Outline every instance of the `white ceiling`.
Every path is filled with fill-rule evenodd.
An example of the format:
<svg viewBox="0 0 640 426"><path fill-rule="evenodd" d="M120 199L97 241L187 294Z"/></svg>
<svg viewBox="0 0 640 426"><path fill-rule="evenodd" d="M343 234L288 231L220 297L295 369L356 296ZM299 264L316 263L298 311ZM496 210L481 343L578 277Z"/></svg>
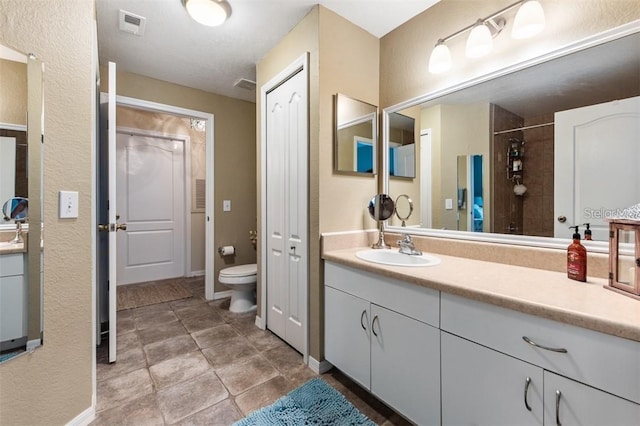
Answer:
<svg viewBox="0 0 640 426"><path fill-rule="evenodd" d="M255 92L233 87L234 82L241 77L255 81L257 64L318 2L378 37L382 36L439 1L435 0L228 0L232 8L232 16L221 27L208 27L198 24L190 18L180 0L97 0L98 42L100 64L115 61L118 69L210 92L255 102ZM142 37L118 30L118 13L120 9L147 18L145 33Z"/></svg>

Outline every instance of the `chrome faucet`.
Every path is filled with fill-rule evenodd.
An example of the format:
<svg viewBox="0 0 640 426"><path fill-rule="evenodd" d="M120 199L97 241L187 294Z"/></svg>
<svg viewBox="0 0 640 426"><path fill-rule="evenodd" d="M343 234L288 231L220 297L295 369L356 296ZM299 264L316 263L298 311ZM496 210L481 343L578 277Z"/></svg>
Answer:
<svg viewBox="0 0 640 426"><path fill-rule="evenodd" d="M404 234L404 238L397 241L399 248L399 253L410 255L422 255L421 251L415 248L412 238L410 234Z"/></svg>

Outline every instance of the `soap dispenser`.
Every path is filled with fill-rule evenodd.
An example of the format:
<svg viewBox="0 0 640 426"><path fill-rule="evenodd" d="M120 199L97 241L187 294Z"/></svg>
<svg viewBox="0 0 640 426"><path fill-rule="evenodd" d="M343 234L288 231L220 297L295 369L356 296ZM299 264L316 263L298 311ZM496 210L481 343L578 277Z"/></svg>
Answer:
<svg viewBox="0 0 640 426"><path fill-rule="evenodd" d="M584 226L586 226L586 230L584 232L584 237L585 241L589 241L592 240L592 232L590 229L590 223L585 223Z"/></svg>
<svg viewBox="0 0 640 426"><path fill-rule="evenodd" d="M568 278L586 283L587 267L587 252L585 247L581 244L580 239L579 226L571 226L575 231L573 235L573 242L568 246L567 253L567 274Z"/></svg>

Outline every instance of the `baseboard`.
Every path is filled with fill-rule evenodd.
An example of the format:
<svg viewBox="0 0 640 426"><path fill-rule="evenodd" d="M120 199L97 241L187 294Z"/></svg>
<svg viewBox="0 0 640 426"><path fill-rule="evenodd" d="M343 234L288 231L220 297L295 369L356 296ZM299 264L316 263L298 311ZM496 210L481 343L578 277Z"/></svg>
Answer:
<svg viewBox="0 0 640 426"><path fill-rule="evenodd" d="M256 315L255 321L255 325L262 330L265 330L266 328L266 324L264 320L261 317L257 316Z"/></svg>
<svg viewBox="0 0 640 426"><path fill-rule="evenodd" d="M67 426L86 426L90 424L95 418L95 407L93 406L88 408L73 419L67 423Z"/></svg>
<svg viewBox="0 0 640 426"><path fill-rule="evenodd" d="M232 291L230 290L226 290L228 291L214 292L213 300L217 300L231 297Z"/></svg>
<svg viewBox="0 0 640 426"><path fill-rule="evenodd" d="M187 276L189 277L193 277L204 276L205 274L205 270L199 270L195 271L191 271Z"/></svg>
<svg viewBox="0 0 640 426"><path fill-rule="evenodd" d="M325 360L321 361L320 362L313 358L314 357L309 356L309 363L308 365L311 370L317 374L322 374L330 370L333 366L332 364Z"/></svg>
<svg viewBox="0 0 640 426"><path fill-rule="evenodd" d="M35 339L27 341L26 346L26 351L30 352L31 351L35 350L37 347L41 346L41 339L39 338L37 339Z"/></svg>

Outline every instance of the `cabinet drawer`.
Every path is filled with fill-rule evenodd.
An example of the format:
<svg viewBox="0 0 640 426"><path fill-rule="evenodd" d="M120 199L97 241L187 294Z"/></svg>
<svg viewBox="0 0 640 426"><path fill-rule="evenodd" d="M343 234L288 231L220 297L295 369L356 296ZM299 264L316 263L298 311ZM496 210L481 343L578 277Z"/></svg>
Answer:
<svg viewBox="0 0 640 426"><path fill-rule="evenodd" d="M443 293L441 303L441 328L446 331L555 372L638 403L640 402L640 343L562 323L471 300ZM566 353L556 352L533 346L525 341L523 336L541 346L566 349Z"/></svg>
<svg viewBox="0 0 640 426"><path fill-rule="evenodd" d="M365 271L352 268L329 262L325 262L325 285L351 294L433 326L439 327L439 291L390 278L384 277Z"/></svg>
<svg viewBox="0 0 640 426"><path fill-rule="evenodd" d="M0 277L12 276L17 275L22 275L24 271L24 255L21 253L16 253L12 254L8 254L0 255Z"/></svg>

